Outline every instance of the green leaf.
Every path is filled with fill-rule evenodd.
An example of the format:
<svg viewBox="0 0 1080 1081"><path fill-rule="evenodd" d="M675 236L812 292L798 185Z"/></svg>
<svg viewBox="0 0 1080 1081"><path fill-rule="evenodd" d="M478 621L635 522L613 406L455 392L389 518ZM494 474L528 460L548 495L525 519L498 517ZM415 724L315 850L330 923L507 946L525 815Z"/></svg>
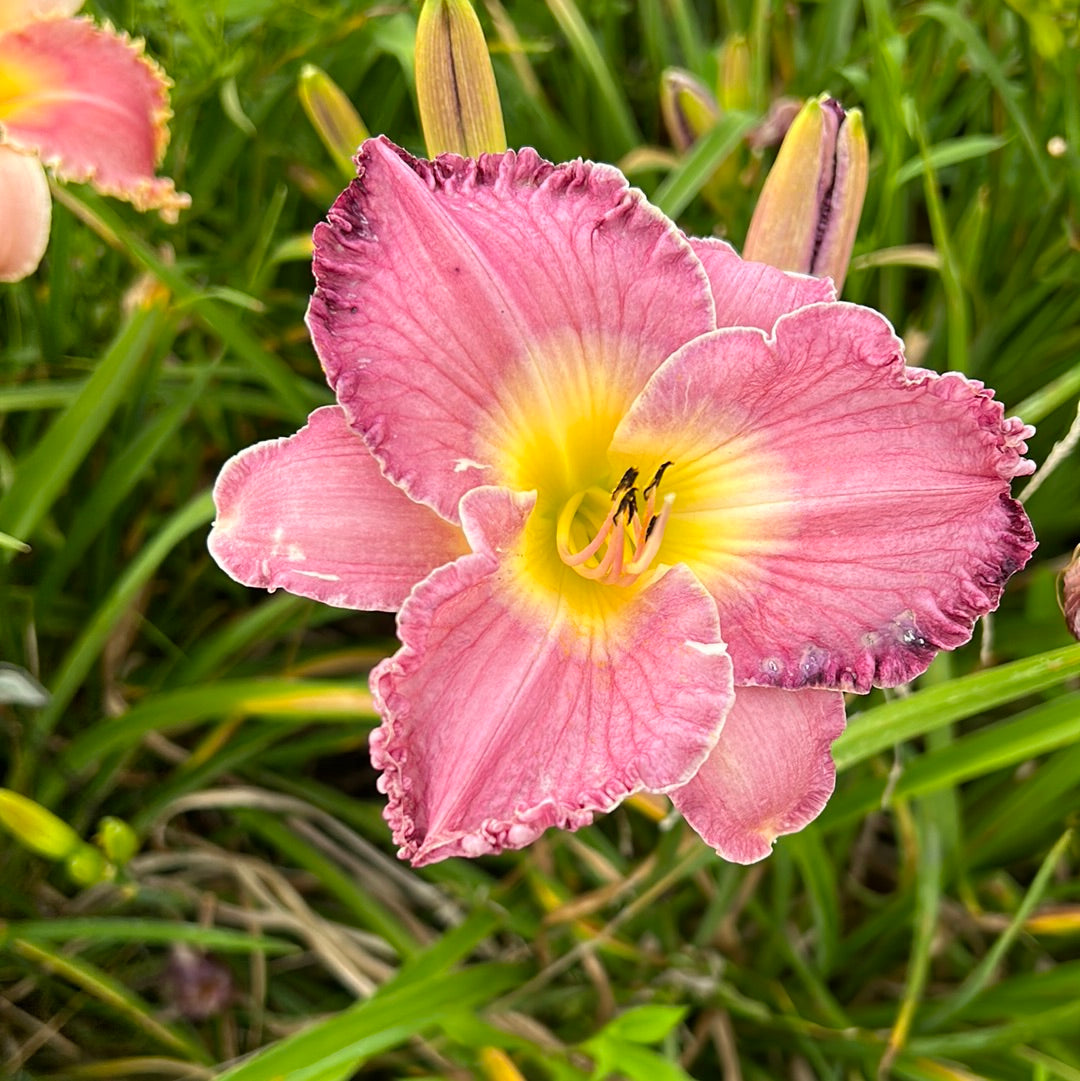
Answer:
<svg viewBox="0 0 1080 1081"><path fill-rule="evenodd" d="M522 973L518 967L485 963L460 971L444 973L417 985L398 986L392 981L370 999L286 1038L238 1066L217 1075L217 1081L317 1081L346 1076L374 1054L401 1045L415 1035L429 1029L461 1009L477 1009L520 981Z"/></svg>
<svg viewBox="0 0 1080 1081"><path fill-rule="evenodd" d="M162 351L167 348L176 330L175 318L158 304L137 307L85 383L29 454L18 463L14 481L0 500L0 530L20 538L30 537L68 484L90 449L108 425L116 408L121 404L141 365L152 350Z"/></svg>
<svg viewBox="0 0 1080 1081"><path fill-rule="evenodd" d="M687 1013L687 1006L645 1005L628 1009L606 1025L602 1031L605 1037L642 1044L655 1044L660 1042L680 1023Z"/></svg>
<svg viewBox="0 0 1080 1081"><path fill-rule="evenodd" d="M846 730L832 747L838 771L843 771L883 750L903 741L917 738L935 729L1029 694L1056 686L1080 673L1080 645L1072 645L954 680L852 715Z"/></svg>

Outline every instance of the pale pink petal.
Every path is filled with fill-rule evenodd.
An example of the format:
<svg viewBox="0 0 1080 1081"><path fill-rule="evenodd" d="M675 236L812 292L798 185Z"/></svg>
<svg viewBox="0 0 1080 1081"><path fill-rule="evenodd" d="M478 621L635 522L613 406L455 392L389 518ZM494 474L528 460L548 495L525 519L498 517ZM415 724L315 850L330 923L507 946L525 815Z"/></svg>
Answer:
<svg viewBox="0 0 1080 1081"><path fill-rule="evenodd" d="M389 802L385 813L402 856L418 866L452 856L472 856L525 846L548 827L578 829L637 789L663 791L688 781L712 749L732 696L730 661L721 640L714 602L685 567L673 568L641 590L589 615L567 611L567 598L532 585L516 551L534 498L495 488L477 488L462 499L462 520L476 552L437 570L414 591L398 616L402 649L373 672L371 683L385 723L371 738L372 759Z"/></svg>
<svg viewBox="0 0 1080 1081"><path fill-rule="evenodd" d="M83 5L83 0L0 0L0 32L11 30L42 19L68 17L75 14Z"/></svg>
<svg viewBox="0 0 1080 1081"><path fill-rule="evenodd" d="M821 812L834 788L835 770L829 747L844 729L844 701L841 692L816 690L790 691L738 686L734 706L728 714L719 741L700 770L688 784L668 794L674 804L700 836L725 859L744 864L766 858L776 837L801 830Z"/></svg>
<svg viewBox="0 0 1080 1081"><path fill-rule="evenodd" d="M64 180L91 182L101 192L128 200L140 210L158 209L167 220L175 220L178 210L190 204L189 196L177 193L171 180L153 175L168 141L168 81L158 67L142 54L142 45L82 19L49 19L0 35L0 142L35 153Z"/></svg>
<svg viewBox="0 0 1080 1081"><path fill-rule="evenodd" d="M390 476L418 499L454 519L461 494L478 485L500 484L525 492L538 486L536 470L565 452L569 432L583 455L602 458L619 417L662 360L687 340L714 327L712 299L704 272L683 235L612 167L579 162L552 166L529 149L467 160L446 154L433 162L418 161L382 138L365 142L357 159L359 174L315 232L317 289L307 315L316 347L340 402Z"/></svg>
<svg viewBox="0 0 1080 1081"><path fill-rule="evenodd" d="M823 304L782 317L774 341L753 330L718 331L687 345L658 372L620 427L614 445L619 461L674 461L664 478L665 491L677 496L659 559L686 562L716 598L739 681L784 687L829 686L860 690L905 682L925 669L938 649L952 649L969 640L975 619L996 608L1007 579L1026 563L1035 544L1025 513L1009 496L1009 481L1034 469L1022 456L1032 430L1015 418L1006 420L1001 406L979 382L904 367L901 342L879 314L850 304Z"/></svg>
<svg viewBox="0 0 1080 1081"><path fill-rule="evenodd" d="M37 159L0 146L0 281L11 282L24 278L36 269L48 244L51 219L51 197L45 172Z"/></svg>
<svg viewBox="0 0 1080 1081"><path fill-rule="evenodd" d="M288 591L340 607L390 611L398 609L414 585L434 568L468 551L462 531L415 502L384 478L369 451L347 425L340 407L324 407L311 414L307 425L292 437L257 444L239 453L224 466L213 491L218 515L208 542L211 553L226 572L245 585Z"/></svg>
<svg viewBox="0 0 1080 1081"><path fill-rule="evenodd" d="M716 306L717 327L754 327L769 332L781 316L813 303L836 300L836 290L830 280L780 270L762 263L746 261L726 242L712 238L692 238L691 243L709 277Z"/></svg>

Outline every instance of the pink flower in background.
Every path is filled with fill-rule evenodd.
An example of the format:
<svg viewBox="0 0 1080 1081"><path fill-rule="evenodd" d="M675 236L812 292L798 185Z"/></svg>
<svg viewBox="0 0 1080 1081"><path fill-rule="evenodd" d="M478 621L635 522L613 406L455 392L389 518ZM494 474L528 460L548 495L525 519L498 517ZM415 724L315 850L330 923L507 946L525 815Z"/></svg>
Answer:
<svg viewBox="0 0 1080 1081"><path fill-rule="evenodd" d="M314 342L339 405L317 410L297 435L243 450L221 472L211 552L235 579L352 608L399 610L400 650L371 673L383 722L370 743L396 842L414 865L525 846L549 826L577 829L636 790L664 792L723 857L746 863L766 856L776 836L801 828L821 810L835 783L829 747L843 727L843 691L902 683L926 669L936 651L961 645L1035 547L1025 513L1008 495L1010 478L1030 472L1024 440L1032 430L1004 413L979 382L905 367L900 340L877 312L836 301L832 284L743 261L721 241L689 240L611 167L578 162L552 166L531 151L421 162L381 138L361 147L358 175L315 232L317 288L308 313Z"/></svg>
<svg viewBox="0 0 1080 1081"><path fill-rule="evenodd" d="M63 180L92 183L100 192L128 200L139 210L157 209L170 222L191 200L177 191L170 179L154 176L168 141L168 81L158 67L142 54L142 44L73 16L83 0L0 0L0 281L16 281L33 272L47 247L51 215L51 201L44 165Z"/></svg>

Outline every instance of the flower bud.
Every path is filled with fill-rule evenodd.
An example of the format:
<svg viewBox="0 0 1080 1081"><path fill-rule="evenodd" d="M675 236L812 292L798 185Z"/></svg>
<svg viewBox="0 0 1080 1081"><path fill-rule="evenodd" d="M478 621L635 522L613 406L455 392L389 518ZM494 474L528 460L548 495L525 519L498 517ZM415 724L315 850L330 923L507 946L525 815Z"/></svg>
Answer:
<svg viewBox="0 0 1080 1081"><path fill-rule="evenodd" d="M670 139L677 151L684 152L698 139L712 129L719 119L720 111L717 101L707 86L695 76L686 70L672 67L665 69L661 76L660 91L661 114Z"/></svg>
<svg viewBox="0 0 1080 1081"><path fill-rule="evenodd" d="M80 837L70 826L48 810L29 798L7 789L0 789L0 825L27 848L48 859L57 860L65 859L77 851L83 844Z"/></svg>
<svg viewBox="0 0 1080 1081"><path fill-rule="evenodd" d="M719 57L719 82L718 89L720 106L725 111L745 110L750 108L751 100L751 73L750 50L745 37L739 33L728 38L722 46Z"/></svg>
<svg viewBox="0 0 1080 1081"><path fill-rule="evenodd" d="M352 159L360 144L367 138L369 133L347 96L325 71L311 64L305 64L301 71L299 81L299 98L306 115L332 157L347 178L351 178L356 174Z"/></svg>
<svg viewBox="0 0 1080 1081"><path fill-rule="evenodd" d="M1061 576L1061 602L1067 628L1074 638L1080 641L1080 544L1074 551L1071 559Z"/></svg>
<svg viewBox="0 0 1080 1081"><path fill-rule="evenodd" d="M448 152L474 158L485 152L496 153L507 149L500 101L488 50L481 26L469 0L425 0L418 22L415 50L416 87L420 117L429 157Z"/></svg>
<svg viewBox="0 0 1080 1081"><path fill-rule="evenodd" d="M115 874L115 867L105 859L100 850L88 844L80 843L77 849L66 857L65 866L71 880L80 886L87 887L113 878Z"/></svg>
<svg viewBox="0 0 1080 1081"><path fill-rule="evenodd" d="M121 866L129 862L139 849L139 840L131 826L121 819L107 815L100 820L97 834L95 840L110 861Z"/></svg>
<svg viewBox="0 0 1080 1081"><path fill-rule="evenodd" d="M866 190L868 177L868 145L860 111L845 112L838 102L824 95L807 102L790 127L763 188L750 225L743 253L745 258L784 269L832 278L839 292L849 263Z"/></svg>

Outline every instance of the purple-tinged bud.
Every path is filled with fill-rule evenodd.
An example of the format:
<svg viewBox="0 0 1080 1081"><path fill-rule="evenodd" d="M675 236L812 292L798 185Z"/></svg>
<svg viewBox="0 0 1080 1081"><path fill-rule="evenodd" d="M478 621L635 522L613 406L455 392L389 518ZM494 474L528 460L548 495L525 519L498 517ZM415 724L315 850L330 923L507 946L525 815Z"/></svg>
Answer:
<svg viewBox="0 0 1080 1081"><path fill-rule="evenodd" d="M839 292L848 267L868 182L868 143L860 111L845 112L838 102L824 95L806 103L790 127L763 188L750 225L743 253L745 258L785 269L833 279Z"/></svg>
<svg viewBox="0 0 1080 1081"><path fill-rule="evenodd" d="M661 76L660 89L661 114L670 139L676 150L683 153L698 139L712 129L720 117L720 109L716 99L706 85L698 78L686 70L672 67L664 70Z"/></svg>
<svg viewBox="0 0 1080 1081"><path fill-rule="evenodd" d="M418 22L415 47L416 88L421 122L429 157L448 152L470 157L505 151L507 147L500 100L483 31L470 0L425 0Z"/></svg>
<svg viewBox="0 0 1080 1081"><path fill-rule="evenodd" d="M772 102L765 117L747 136L747 142L751 149L758 151L777 146L781 144L792 124L802 108L802 102L792 97L781 97Z"/></svg>
<svg viewBox="0 0 1080 1081"><path fill-rule="evenodd" d="M1061 602L1067 628L1074 638L1080 641L1080 545L1074 550L1071 560L1062 573L1061 580Z"/></svg>

